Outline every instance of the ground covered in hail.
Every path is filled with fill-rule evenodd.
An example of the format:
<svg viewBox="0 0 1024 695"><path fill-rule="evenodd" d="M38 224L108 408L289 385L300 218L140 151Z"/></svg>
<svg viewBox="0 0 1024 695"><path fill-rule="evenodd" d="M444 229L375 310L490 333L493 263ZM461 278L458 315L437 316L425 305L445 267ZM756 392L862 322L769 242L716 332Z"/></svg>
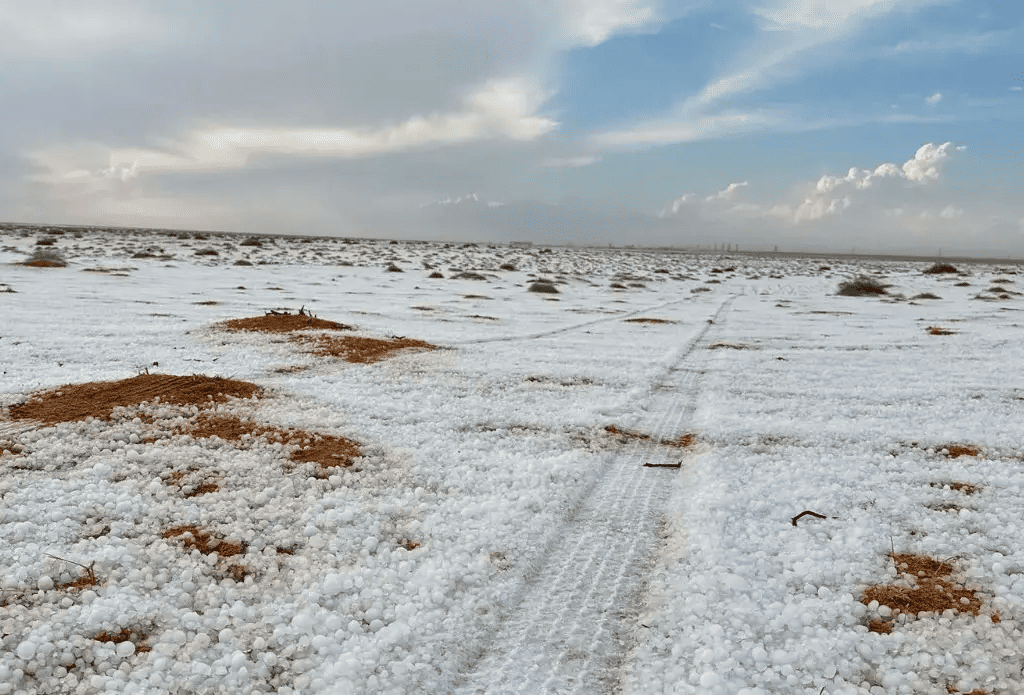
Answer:
<svg viewBox="0 0 1024 695"><path fill-rule="evenodd" d="M436 693L523 692L851 695L865 693L1019 693L1024 665L1024 443L1024 305L1017 265L850 260L241 236L127 230L10 228L0 236L0 693Z"/></svg>

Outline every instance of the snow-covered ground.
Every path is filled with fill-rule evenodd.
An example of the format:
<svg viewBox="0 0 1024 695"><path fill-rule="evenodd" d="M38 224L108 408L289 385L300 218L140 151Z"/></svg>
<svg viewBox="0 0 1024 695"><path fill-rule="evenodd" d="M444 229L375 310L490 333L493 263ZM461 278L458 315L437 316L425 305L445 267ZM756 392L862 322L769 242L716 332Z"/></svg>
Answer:
<svg viewBox="0 0 1024 695"><path fill-rule="evenodd" d="M244 247L240 236L90 230L53 236L31 230L0 232L0 407L18 404L40 389L154 373L217 375L257 383L271 395L222 408L266 423L344 436L361 443L363 457L326 477L288 461L279 444L173 437L150 441L151 423L130 413L42 428L0 417L0 642L0 693L382 693L571 692L803 694L1020 692L1024 662L1024 490L1021 284L1016 265L962 265L963 274L925 275L926 263L806 259L279 238ZM223 332L217 321L301 307L370 336L407 336L440 346L362 365L311 355L281 336ZM887 609L859 602L868 586L899 582L892 551L943 559L982 601L982 612L896 617L888 634L868 632L869 621L889 618ZM243 581L229 575L228 559L189 550L162 531L188 523L245 545ZM884 298L836 296L837 283L860 272L893 284ZM171 471L185 470L218 482L220 490L189 498L167 480ZM18 266L47 237L70 263L61 269ZM79 590L59 587L83 573L91 565L99 585ZM539 276L556 282L558 295L526 291ZM604 429L609 425L652 434L648 440L617 437ZM698 436L687 450L660 444L687 432ZM948 445L978 446L978 456L951 457ZM130 639L96 641L127 629ZM826 517L791 520L806 509Z"/></svg>

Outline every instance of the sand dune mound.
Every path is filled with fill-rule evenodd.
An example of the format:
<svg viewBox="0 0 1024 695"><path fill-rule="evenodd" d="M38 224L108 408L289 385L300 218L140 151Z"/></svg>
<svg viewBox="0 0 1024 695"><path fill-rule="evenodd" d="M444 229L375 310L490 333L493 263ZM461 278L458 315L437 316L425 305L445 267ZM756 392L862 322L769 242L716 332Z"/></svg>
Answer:
<svg viewBox="0 0 1024 695"><path fill-rule="evenodd" d="M261 388L252 383L202 375L182 376L158 374L146 374L122 380L110 382L92 382L58 387L35 395L25 403L10 406L11 418L35 420L48 424L83 420L87 418L109 419L113 408L132 406L159 398L162 402L180 405L194 405L202 407L224 402L231 398L250 398L260 393Z"/></svg>

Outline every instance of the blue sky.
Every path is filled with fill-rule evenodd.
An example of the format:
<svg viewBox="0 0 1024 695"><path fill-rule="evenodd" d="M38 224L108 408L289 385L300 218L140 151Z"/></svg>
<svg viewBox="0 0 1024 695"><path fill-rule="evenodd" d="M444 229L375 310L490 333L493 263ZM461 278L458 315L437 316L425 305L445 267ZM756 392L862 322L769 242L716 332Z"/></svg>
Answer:
<svg viewBox="0 0 1024 695"><path fill-rule="evenodd" d="M0 206L7 220L380 237L690 245L732 242L746 248L902 251L1024 256L1024 5L997 0L787 0L695 2L660 0L408 0L159 2L99 0L0 2Z"/></svg>

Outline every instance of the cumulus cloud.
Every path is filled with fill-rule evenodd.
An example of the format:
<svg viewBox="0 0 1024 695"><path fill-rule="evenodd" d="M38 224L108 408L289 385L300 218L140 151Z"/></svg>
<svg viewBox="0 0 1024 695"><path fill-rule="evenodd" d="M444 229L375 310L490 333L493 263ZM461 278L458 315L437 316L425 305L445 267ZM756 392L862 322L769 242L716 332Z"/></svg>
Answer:
<svg viewBox="0 0 1024 695"><path fill-rule="evenodd" d="M748 181L730 183L726 188L705 198L708 203L716 200L727 200L733 198L737 190L741 188L750 185Z"/></svg>
<svg viewBox="0 0 1024 695"><path fill-rule="evenodd" d="M938 179L943 164L954 147L950 141L940 145L929 143L921 146L912 158L908 160L900 167L891 163L881 164L872 170L851 168L844 177L822 176L801 204L794 210L793 221L798 223L840 213L850 207L852 200L848 194L841 196L836 192L845 189L863 190L871 187L876 181L889 178L899 178L918 184L926 184ZM963 151L964 147L959 145L954 151Z"/></svg>
<svg viewBox="0 0 1024 695"><path fill-rule="evenodd" d="M924 100L930 105L935 105L939 103L944 96L938 92L928 97Z"/></svg>

